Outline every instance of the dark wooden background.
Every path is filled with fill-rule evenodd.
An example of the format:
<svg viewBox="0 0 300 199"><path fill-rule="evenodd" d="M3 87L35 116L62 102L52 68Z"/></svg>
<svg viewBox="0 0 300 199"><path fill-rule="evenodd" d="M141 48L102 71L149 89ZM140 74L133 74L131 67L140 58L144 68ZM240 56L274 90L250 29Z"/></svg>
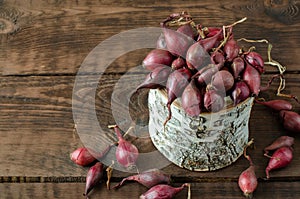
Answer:
<svg viewBox="0 0 300 199"><path fill-rule="evenodd" d="M248 20L235 28L236 38L243 37L254 39L267 38L273 45L272 57L287 66L285 92L300 96L299 64L300 60L300 36L299 32L300 22L299 12L300 2L295 0L275 1L271 0L219 1L176 1L113 0L102 0L96 1L80 0L76 1L66 0L0 0L0 161L0 198L81 198L84 190L87 169L74 165L69 158L69 153L82 144L77 134L73 132L74 123L72 115L72 91L76 74L81 64L90 51L104 40L118 33L135 28L150 27L159 27L159 22L172 13L185 10L194 16L194 20L208 26L219 26L231 23L246 16ZM250 121L250 137L255 138L255 148L249 151L257 166L257 175L259 179L259 185L254 198L300 198L300 136L295 134L294 159L290 167L271 173L272 178L266 182L264 171L268 160L263 156L262 149L279 135L289 134L282 128L277 115L266 108L256 104L253 109ZM227 168L213 172L193 172L170 165L162 170L173 175L175 186L185 182L192 182L192 198L244 198L237 185L237 177L249 165L245 159L241 158L236 162ZM146 54L146 49L129 53L119 58L105 70L97 89L100 102L97 107L101 113L99 117L104 127L115 122L110 109L111 94L115 83L131 68L139 65ZM129 182L124 188L117 191L107 191L104 184L96 188L90 198L136 198L147 190L143 186ZM147 111L146 99L142 97L138 99L133 109L139 112ZM269 99L275 99L276 82L263 96ZM130 174L116 171L113 174L113 183ZM274 68L267 66L267 72L263 76L264 84L274 72ZM175 198L186 198L186 190ZM299 105L293 102L294 110L299 112ZM132 79L140 79L142 74L135 74ZM261 44L257 49L263 49Z"/></svg>

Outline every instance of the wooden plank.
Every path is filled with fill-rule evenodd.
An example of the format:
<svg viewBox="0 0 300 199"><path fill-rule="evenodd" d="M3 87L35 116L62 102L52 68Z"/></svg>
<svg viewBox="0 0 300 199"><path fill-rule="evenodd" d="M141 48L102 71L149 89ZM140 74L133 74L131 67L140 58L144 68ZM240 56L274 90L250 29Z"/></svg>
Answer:
<svg viewBox="0 0 300 199"><path fill-rule="evenodd" d="M82 194L84 190L85 184L83 183L1 183L0 188L2 191L1 198L27 199L32 198L82 198ZM196 198L211 199L211 198L218 199L226 198L231 199L240 199L244 197L241 191L240 191L236 182L221 182L217 183L192 183L191 188L191 194L192 198ZM300 190L299 192L300 181L294 182L259 182L258 188L254 193L254 198L260 199L267 198L281 199L280 198L292 199L300 197ZM113 199L128 198L138 198L143 193L147 191L146 188L136 183L128 183L118 190L106 190L105 185L103 184L95 188L90 194L90 198L109 198ZM187 188L177 195L174 199L187 199ZM172 186L181 186L178 183Z"/></svg>
<svg viewBox="0 0 300 199"><path fill-rule="evenodd" d="M179 0L161 3L138 1L133 2L124 0L116 2L106 1L58 1L57 3L35 1L1 1L0 21L4 28L0 33L1 46L0 63L0 75L55 74L75 74L84 60L95 46L114 35L133 28L158 27L160 22L172 13L187 10L193 15L196 22L208 26L218 26L231 23L243 17L248 17L247 21L236 28L235 33L236 38L245 37L255 39L266 38L274 45L273 58L288 66L288 70L298 70L299 56L297 56L299 49L299 25L297 17L290 22L289 18L298 15L288 12L275 11L280 13L274 16L274 12L265 12L269 5L265 5L261 2L251 1L240 1L233 4L230 0L214 2L215 1L183 2ZM105 72L126 72L130 68L140 65L148 50L138 50L119 57ZM258 51L263 50L262 46L258 44ZM112 43L111 46L118 46L120 43ZM277 10L281 7L273 5ZM151 36L147 35L145 39Z"/></svg>
<svg viewBox="0 0 300 199"><path fill-rule="evenodd" d="M74 80L73 76L33 76L29 77L0 77L0 136L0 156L2 160L0 164L0 177L28 177L28 181L54 181L67 180L76 181L76 177L85 177L87 168L82 168L75 165L69 160L69 153L82 144L82 140L73 131L73 124L71 101ZM263 148L278 136L286 134L281 125L276 114L259 105L254 105L250 122L250 137L255 138L255 150L249 150L257 167L257 175L261 178L265 178L264 169L268 160L262 153ZM116 82L120 80L120 76L112 75L104 75L98 83L98 77L91 78L79 84L81 89L75 95L75 101L91 96L90 86L94 84L98 85L96 104L100 127L106 130L106 134L99 134L112 142L115 138L112 131L107 129L107 125L114 123L115 119L111 111L111 95ZM221 179L225 178L236 179L241 171L248 167L246 159L240 158L237 162L226 168L215 172L201 173L184 170L172 165L167 166L164 171L182 179L208 181L212 179ZM285 179L289 177L299 180L300 172L299 168L300 163L299 136L296 137L294 160L290 166L282 170L272 172L271 177ZM133 118L141 124L147 125L147 117L141 115L147 115L147 98L144 92L144 96L137 97L131 106ZM288 75L286 92L300 95L299 80L298 75ZM140 147L143 153L153 148L149 147L149 139L137 139L134 143ZM131 74L133 75L121 77L131 85L142 79L140 74ZM133 122L127 118L125 110L121 105L115 110L123 121ZM267 99L274 99L275 83L265 95L261 95ZM116 93L114 100L129 92L130 86ZM127 173L116 171L113 177L120 177L128 175ZM294 102L295 110L299 112L299 107ZM10 179L2 181L14 181Z"/></svg>

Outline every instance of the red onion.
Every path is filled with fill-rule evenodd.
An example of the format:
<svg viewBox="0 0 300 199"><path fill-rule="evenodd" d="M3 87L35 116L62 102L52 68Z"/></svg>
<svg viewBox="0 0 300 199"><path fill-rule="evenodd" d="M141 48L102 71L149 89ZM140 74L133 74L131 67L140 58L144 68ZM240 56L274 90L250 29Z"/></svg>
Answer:
<svg viewBox="0 0 300 199"><path fill-rule="evenodd" d="M231 93L231 99L232 99L234 103L234 107L235 106L246 99L250 96L250 90L247 84L243 81L238 81L240 82L236 82Z"/></svg>
<svg viewBox="0 0 300 199"><path fill-rule="evenodd" d="M96 161L96 159L90 152L89 153L90 149L83 147L81 147L77 149L70 154L70 157L73 162L81 166L87 166L91 164L92 162Z"/></svg>
<svg viewBox="0 0 300 199"><path fill-rule="evenodd" d="M168 51L160 49L153 49L153 50L149 52L145 59L143 60L143 64L142 62L144 68L151 71L155 69L158 66L162 66L160 65L167 66L171 66L172 60L173 62L173 57Z"/></svg>
<svg viewBox="0 0 300 199"><path fill-rule="evenodd" d="M286 167L287 166L290 164L293 158L293 151L291 147L287 147L285 146L280 148L279 148L275 151L270 159L267 167L265 171L266 173L266 177L269 178L270 178L269 172L272 170Z"/></svg>
<svg viewBox="0 0 300 199"><path fill-rule="evenodd" d="M170 120L172 116L171 109L171 105L176 98L180 97L183 91L188 84L192 75L192 74L189 69L185 68L181 68L181 69L176 70L171 73L168 78L166 86L168 97L167 108L168 106L169 115L165 122L164 121L164 126Z"/></svg>
<svg viewBox="0 0 300 199"><path fill-rule="evenodd" d="M219 33L222 29L223 28L215 27L207 27L207 32L206 37L212 37ZM219 40L222 39L223 39L223 35L222 34L219 36Z"/></svg>
<svg viewBox="0 0 300 199"><path fill-rule="evenodd" d="M178 32L167 28L164 28L163 31L167 47L170 53L175 54L173 55L185 57L186 53L189 48L194 42L194 40L184 34Z"/></svg>
<svg viewBox="0 0 300 199"><path fill-rule="evenodd" d="M179 57L174 60L173 61L171 65L171 66L173 70L177 70L186 66L186 61L181 57Z"/></svg>
<svg viewBox="0 0 300 199"><path fill-rule="evenodd" d="M237 58L234 58L232 63L231 66L232 72L235 79L239 79L238 78L243 70L244 70L245 66L245 62L244 62L243 58L239 57L235 57Z"/></svg>
<svg viewBox="0 0 300 199"><path fill-rule="evenodd" d="M263 59L259 53L255 52L251 51L253 52L250 52L246 54L245 53L245 58L247 62L257 70L260 74L264 72L264 63Z"/></svg>
<svg viewBox="0 0 300 199"><path fill-rule="evenodd" d="M255 167L250 156L246 154L246 149L254 143L254 141L252 138L248 143L244 149L244 157L249 161L250 165L248 168L241 173L238 180L238 184L240 188L243 192L246 197L248 198L252 198L253 194L253 193L256 189L258 184L257 178L255 172Z"/></svg>
<svg viewBox="0 0 300 199"><path fill-rule="evenodd" d="M217 34L212 37L207 38L199 41L191 46L188 50L186 54L186 60L188 67L192 70L199 70L205 66L208 59L209 60L211 59L207 53L209 51L219 43L218 39L219 35L223 32L222 31L221 29Z"/></svg>
<svg viewBox="0 0 300 199"><path fill-rule="evenodd" d="M199 41L199 43L203 48L204 50L208 52L209 51L213 48L218 46L220 42L219 38L220 38L221 35L222 37L222 31L223 33L222 28L221 30L211 37L208 37L204 39Z"/></svg>
<svg viewBox="0 0 300 199"><path fill-rule="evenodd" d="M204 107L210 112L217 112L223 109L224 105L225 105L224 96L220 95L219 93L214 90L209 90L205 92L204 97Z"/></svg>
<svg viewBox="0 0 300 199"><path fill-rule="evenodd" d="M211 85L219 91L226 91L230 90L233 87L234 83L234 79L231 73L225 70L220 70L222 71L219 71L215 74L213 76L211 81Z"/></svg>
<svg viewBox="0 0 300 199"><path fill-rule="evenodd" d="M224 51L226 56L226 60L229 61L231 61L238 56L240 49L240 48L235 40L233 38L226 42L226 44L225 44L223 49Z"/></svg>
<svg viewBox="0 0 300 199"><path fill-rule="evenodd" d="M193 78L197 79L197 84L200 85L209 84L211 81L212 76L219 71L222 66L222 64L215 65L213 64L209 64L197 72L192 78L195 79Z"/></svg>
<svg viewBox="0 0 300 199"><path fill-rule="evenodd" d="M248 85L251 92L257 96L259 94L260 90L261 81L259 72L253 67L251 65L247 64L246 65L242 78L247 84Z"/></svg>
<svg viewBox="0 0 300 199"><path fill-rule="evenodd" d="M186 62L189 69L194 70L199 70L205 66L206 59L207 60L211 59L210 58L206 51L203 47L199 42L198 42L191 45L186 54Z"/></svg>
<svg viewBox="0 0 300 199"><path fill-rule="evenodd" d="M195 83L195 79L192 79L188 85L187 85L182 94L181 99L181 105L186 113L190 116L198 116L202 111L202 107L203 99L200 91L197 87Z"/></svg>
<svg viewBox="0 0 300 199"><path fill-rule="evenodd" d="M156 68L147 75L143 83L142 83L137 87L137 91L144 88L154 89L158 88L162 88L166 86L166 82L168 78L168 77L172 70L170 67L166 66L157 66Z"/></svg>
<svg viewBox="0 0 300 199"><path fill-rule="evenodd" d="M250 165L248 168L241 173L238 180L238 184L240 188L243 192L246 197L248 198L252 198L252 195L255 190L256 190L258 183L257 178L255 172L255 167L254 165Z"/></svg>
<svg viewBox="0 0 300 199"><path fill-rule="evenodd" d="M149 188L150 188L158 184L165 184L163 183L169 184L171 180L169 175L167 175L163 172L160 170L156 169L152 169L147 171L146 171L139 174L130 176L125 178L119 183L115 186L114 187L114 188L118 188L122 186L127 181L135 181Z"/></svg>
<svg viewBox="0 0 300 199"><path fill-rule="evenodd" d="M119 127L116 124L114 127L115 134L116 132L118 139L118 146L116 150L116 158L119 164L127 168L136 165L136 161L138 157L139 153L137 147L131 143L125 140L121 134Z"/></svg>
<svg viewBox="0 0 300 199"><path fill-rule="evenodd" d="M216 64L222 64L222 66L225 62L225 58L224 55L222 51L214 51L211 55L211 63Z"/></svg>
<svg viewBox="0 0 300 199"><path fill-rule="evenodd" d="M292 104L289 102L285 100L278 100L262 101L258 101L257 99L256 103L261 104L270 108L274 110L275 111L287 110L291 110L292 108Z"/></svg>
<svg viewBox="0 0 300 199"><path fill-rule="evenodd" d="M87 196L90 192L101 180L103 176L103 164L99 162L96 163L96 164L89 169L86 178L86 184L84 196Z"/></svg>
<svg viewBox="0 0 300 199"><path fill-rule="evenodd" d="M174 197L177 194L182 191L185 187L189 187L190 186L187 182L180 187L171 187L173 186L163 184L157 185L148 190L148 191L140 196L140 199L170 199Z"/></svg>
<svg viewBox="0 0 300 199"><path fill-rule="evenodd" d="M289 136L281 136L279 137L275 140L268 146L264 148L265 153L268 153L270 151L275 150L282 147L286 146L287 147L291 147L294 143L294 138Z"/></svg>
<svg viewBox="0 0 300 199"><path fill-rule="evenodd" d="M285 110L281 110L280 112L280 116L282 120L284 128L291 132L298 133L300 132L300 115L298 113L291 111Z"/></svg>
<svg viewBox="0 0 300 199"><path fill-rule="evenodd" d="M197 34L195 29L192 27L190 23L183 25L178 28L177 31L178 32L179 32L186 35L191 38L193 39L195 38Z"/></svg>

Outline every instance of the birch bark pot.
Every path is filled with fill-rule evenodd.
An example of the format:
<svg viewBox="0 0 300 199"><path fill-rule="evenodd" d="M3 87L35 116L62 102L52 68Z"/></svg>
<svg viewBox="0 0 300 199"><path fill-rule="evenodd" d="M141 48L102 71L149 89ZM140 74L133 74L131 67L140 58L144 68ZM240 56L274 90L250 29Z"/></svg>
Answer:
<svg viewBox="0 0 300 199"><path fill-rule="evenodd" d="M172 118L166 125L164 130L163 124L169 114L166 106L167 100L167 96L165 90L154 89L150 89L148 98L149 114L149 131L151 139L156 148L168 159L175 164L181 167L194 171L213 171L228 166L237 160L243 153L244 148L248 142L249 133L248 126L251 110L254 98L250 97L233 108L231 101L226 99L226 107L218 113L203 113L196 117L191 117L185 114L184 110L180 107L180 98L175 101L171 106Z"/></svg>

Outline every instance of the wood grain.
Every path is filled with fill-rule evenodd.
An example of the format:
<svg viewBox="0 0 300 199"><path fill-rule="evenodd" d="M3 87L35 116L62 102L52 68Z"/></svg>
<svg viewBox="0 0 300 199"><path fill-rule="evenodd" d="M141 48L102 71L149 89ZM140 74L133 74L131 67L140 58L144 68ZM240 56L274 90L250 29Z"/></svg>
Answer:
<svg viewBox="0 0 300 199"><path fill-rule="evenodd" d="M74 122L72 116L72 92L74 80L74 76L49 76L15 77L0 77L0 133L1 137L0 144L0 156L3 160L0 164L0 174L9 177L28 177L28 181L52 181L68 179L74 177L84 177L87 170L73 164L69 159L69 153L82 144L83 139L79 139L78 135L73 133ZM126 130L133 120L141 124L143 131L147 126L148 117L139 117L148 114L146 92L137 97L130 108L133 119L127 118L126 107L122 102L117 100L129 93L133 85L142 80L141 74L132 74L128 75L103 75L99 81L98 76L88 76L88 81L80 82L81 91L75 92L74 100L80 101L92 95L90 85L97 86L96 105L100 126L105 130L104 134L91 131L90 135L100 136L109 141L115 141L114 133L106 126L117 121L112 114L111 105L111 99L117 103L115 112L118 113L120 125ZM255 139L255 149L249 151L257 165L257 175L261 178L265 178L264 169L268 160L262 154L262 149L278 136L286 134L281 125L276 114L258 104L253 107L250 119L250 136ZM245 159L240 158L235 164L218 171L205 173L191 172L177 167L172 164L163 169L168 173L174 174L179 180L206 181L227 179L236 179L241 171L249 165ZM286 179L290 178L300 179L300 172L297 168L300 163L298 145L299 139L296 139L294 160L292 165L286 169L270 173L272 177ZM298 75L291 74L286 76L287 87L285 92L300 95ZM275 99L276 81L263 96L267 99ZM138 139L134 142L141 148L149 145L149 139ZM119 80L127 89L116 89L113 99L111 95L114 87ZM128 174L116 171L113 177L121 177ZM299 111L299 106L293 102L295 110ZM154 149L150 147L145 151ZM267 82L267 76L263 82Z"/></svg>
<svg viewBox="0 0 300 199"><path fill-rule="evenodd" d="M157 27L160 22L173 12L189 11L194 17L195 21L206 26L219 26L231 23L246 16L248 20L234 29L237 38L243 37L255 39L267 38L274 46L273 57L288 66L288 70L298 70L299 56L297 56L299 49L299 23L285 24L266 14L264 4L259 1L242 1L232 4L231 0L221 1L202 1L198 2L188 1L167 1L155 4L142 1L92 1L53 1L53 3L42 2L36 0L18 2L4 1L1 6L0 13L0 21L2 25L0 64L0 74L5 75L56 74L75 74L86 57L97 45L114 35L133 28ZM117 71L123 73L140 64L145 55L145 51L137 51L123 55L104 71L109 72L115 72L118 65ZM111 46L115 46L119 43L112 43ZM257 50L262 50L262 47Z"/></svg>
<svg viewBox="0 0 300 199"><path fill-rule="evenodd" d="M264 3L266 13L272 17L283 23L289 24L298 23L299 23L300 18L299 11L299 2L297 1L291 1L287 0L283 1L275 1L265 0Z"/></svg>
<svg viewBox="0 0 300 199"><path fill-rule="evenodd" d="M33 197L38 198L78 198L82 198L82 194L84 190L85 184L83 183L1 183L0 188L2 191L1 198L28 199ZM224 182L220 183L191 183L191 194L192 198L215 199L240 199L244 198L242 192L240 191L236 182ZM257 189L254 193L254 198L260 199L271 198L279 199L281 198L292 199L300 197L299 187L300 183L298 182L260 182ZM136 183L128 183L118 190L107 191L104 184L96 187L91 193L90 196L91 199L96 198L109 198L113 199L126 198L138 198L143 193L147 191L146 188ZM187 199L187 189L185 189L173 199ZM181 184L176 183L172 186L180 186Z"/></svg>
<svg viewBox="0 0 300 199"><path fill-rule="evenodd" d="M121 55L113 60L106 68L97 63L110 59L112 53L104 51L88 63L91 67L87 74L80 74L81 78L76 76L89 53L97 46L113 36L136 28L159 27L159 23L170 14L185 10L191 13L195 21L205 26L220 26L229 24L247 16L247 21L235 27L234 32L236 38L244 37L254 39L267 38L273 45L272 57L287 67L286 84L286 93L300 96L298 57L300 39L299 30L299 1L293 0L272 1L268 0L222 1L181 1L107 0L92 1L86 0L75 1L67 0L26 0L22 1L0 0L0 159L0 198L82 198L86 173L88 168L75 165L69 158L69 153L81 146L88 144L100 150L99 141L112 142L117 141L113 131L106 126L112 124L118 123L124 132L131 124L140 124L127 138L137 145L142 154L156 150L147 136L148 119L147 90L143 91L138 95L132 95L133 90L138 83L142 81L146 73L139 67L150 48L138 49ZM256 165L259 185L254 198L300 198L299 186L300 176L299 135L293 135L285 131L279 121L278 114L260 105L256 104L253 108L250 120L250 137L255 138L255 148L248 151ZM172 175L174 185L178 186L184 182L192 182L192 198L244 198L236 183L240 172L248 167L248 163L243 157L227 168L212 172L191 172L171 164L163 168L165 172ZM295 136L294 159L291 165L284 169L271 172L271 179L266 182L264 172L268 159L263 157L262 149L278 136L285 134ZM96 188L91 198L136 198L147 189L135 183L128 183L124 188L117 191L107 191L103 185ZM270 89L260 96L266 99L274 99L278 82L276 79ZM113 185L131 173L114 170L112 179ZM120 39L123 43L115 41L108 45L122 50L129 37ZM267 72L262 83L267 84L267 79L277 70L273 67L266 66ZM255 44L257 50L266 57L266 44ZM145 34L144 42L152 41L153 34ZM176 198L186 198L186 190L179 194ZM299 104L293 101L295 111L300 112ZM114 152L110 151L107 163L114 157ZM91 113L91 106L95 105L96 114ZM79 134L74 131L75 122L78 127ZM96 123L100 125L102 132L98 131ZM137 34L133 33L131 38L135 38ZM75 83L78 87L73 91ZM245 43L245 47L251 46Z"/></svg>

